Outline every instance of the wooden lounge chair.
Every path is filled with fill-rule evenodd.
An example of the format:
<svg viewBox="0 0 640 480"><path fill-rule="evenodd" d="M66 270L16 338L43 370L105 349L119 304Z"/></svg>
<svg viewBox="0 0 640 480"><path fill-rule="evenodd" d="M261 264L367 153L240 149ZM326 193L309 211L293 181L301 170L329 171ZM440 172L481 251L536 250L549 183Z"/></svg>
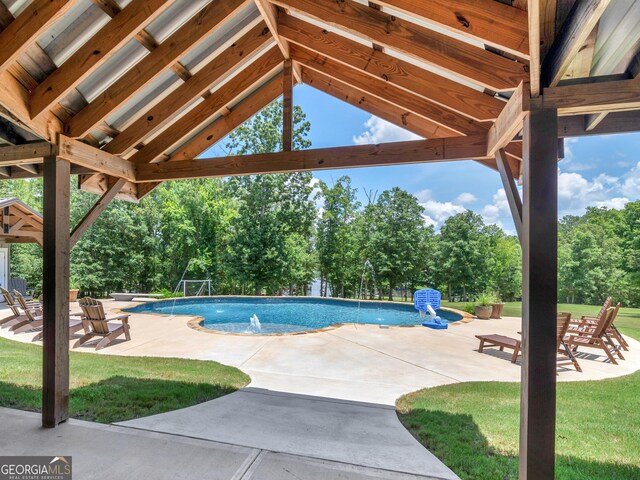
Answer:
<svg viewBox="0 0 640 480"><path fill-rule="evenodd" d="M520 352L521 348L521 341L507 336L495 334L489 335L475 335L480 341L478 352L482 353L485 347L499 347L499 351L504 351L504 348L513 349L513 354L511 359L511 363L515 363Z"/></svg>
<svg viewBox="0 0 640 480"><path fill-rule="evenodd" d="M10 292L0 286L0 290L6 304L10 309L12 313L11 315L0 320L0 326L3 328L8 328L27 319L26 315L20 311L13 298Z"/></svg>
<svg viewBox="0 0 640 480"><path fill-rule="evenodd" d="M557 348L558 352L557 363L558 366L569 365L573 365L578 372L583 372L574 354L565 341L565 337L570 326L571 322L571 313L563 312L558 312L557 317Z"/></svg>
<svg viewBox="0 0 640 480"><path fill-rule="evenodd" d="M624 360L622 353L620 352L621 348L619 345L615 345L608 333L608 332L617 312L618 307L609 307L604 315L603 314L597 324L583 324L578 328L572 328L568 330L564 340L573 353L577 352L579 347L597 348L603 350L612 363L618 364L614 356L615 355Z"/></svg>
<svg viewBox="0 0 640 480"><path fill-rule="evenodd" d="M42 327L43 323L43 318L42 311L37 309L32 305L28 304L20 292L14 291L15 298L18 300L18 303L26 315L26 319L13 325L9 330L15 333L22 333L37 328Z"/></svg>
<svg viewBox="0 0 640 480"><path fill-rule="evenodd" d="M122 314L110 318L106 318L103 306L100 301L88 297L79 300L79 304L83 312L83 320L87 333L78 340L73 346L73 348L79 347L94 337L104 337L97 344L95 349L100 350L108 345L119 336L124 335L126 340L130 340L130 327L128 323L129 314ZM112 321L119 319L120 323L112 323Z"/></svg>

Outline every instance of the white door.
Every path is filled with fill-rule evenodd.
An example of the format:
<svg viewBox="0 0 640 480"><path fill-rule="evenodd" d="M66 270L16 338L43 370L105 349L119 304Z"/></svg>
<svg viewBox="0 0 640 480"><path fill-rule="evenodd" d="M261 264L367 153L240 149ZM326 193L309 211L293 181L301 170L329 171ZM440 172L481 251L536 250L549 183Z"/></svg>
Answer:
<svg viewBox="0 0 640 480"><path fill-rule="evenodd" d="M9 267L8 263L9 261L9 257L8 248L0 248L0 285L4 288L8 288L8 275Z"/></svg>

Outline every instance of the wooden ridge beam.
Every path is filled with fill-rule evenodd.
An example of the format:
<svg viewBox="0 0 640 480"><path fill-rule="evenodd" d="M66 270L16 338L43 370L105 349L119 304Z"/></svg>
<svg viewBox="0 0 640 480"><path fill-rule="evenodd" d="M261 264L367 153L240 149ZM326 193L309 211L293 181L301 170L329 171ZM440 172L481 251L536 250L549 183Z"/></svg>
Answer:
<svg viewBox="0 0 640 480"><path fill-rule="evenodd" d="M119 178L123 178L135 183L135 169L133 164L129 161L71 138L61 135L58 141L58 157L68 162Z"/></svg>
<svg viewBox="0 0 640 480"><path fill-rule="evenodd" d="M390 143L375 145L354 146L238 156L148 164L136 165L138 182L151 182L182 179L290 172L329 169L367 167L376 166L479 159L486 159L486 137L482 135L472 136Z"/></svg>
<svg viewBox="0 0 640 480"><path fill-rule="evenodd" d="M229 75L247 58L264 46L270 41L270 36L265 23L261 22L211 61L164 99L143 114L103 148L107 152L117 154L125 153L143 140L146 136L170 122L172 117L196 98L208 92L212 85Z"/></svg>
<svg viewBox="0 0 640 480"><path fill-rule="evenodd" d="M108 189L75 227L70 234L70 247L72 248L93 223L98 219L101 214L120 191L127 181L123 178L118 178Z"/></svg>
<svg viewBox="0 0 640 480"><path fill-rule="evenodd" d="M454 6L450 0L376 0L381 6L391 8L404 13L412 17L416 17L438 25L446 29L483 42L499 49L520 57L529 59L528 23L527 12L493 0L474 0L456 1Z"/></svg>
<svg viewBox="0 0 640 480"><path fill-rule="evenodd" d="M494 91L501 91L513 89L528 76L528 66L524 63L515 62L501 56L440 33L400 19L392 15L349 0L337 2L330 0L271 0L275 4L312 17L339 29L347 31L374 43L400 52L430 64Z"/></svg>
<svg viewBox="0 0 640 480"><path fill-rule="evenodd" d="M380 79L372 77L366 74L323 56L314 53L298 45L291 45L292 58L297 61L305 67L318 71L380 98L412 112L459 134L476 134L484 130L482 126L471 120L441 106Z"/></svg>
<svg viewBox="0 0 640 480"><path fill-rule="evenodd" d="M530 109L530 97L529 82L524 82L516 89L498 118L490 128L487 134L487 155L495 155L498 150L503 148L510 143L515 136L522 130L524 119Z"/></svg>
<svg viewBox="0 0 640 480"><path fill-rule="evenodd" d="M562 78L579 51L583 46L609 4L610 0L580 0L575 3L561 30L546 56L542 65L542 85L546 87L556 86Z"/></svg>
<svg viewBox="0 0 640 480"><path fill-rule="evenodd" d="M506 103L489 95L394 57L385 53L316 26L286 14L281 14L278 18L278 28L281 36L293 43L306 48L387 82L468 117L480 121L495 120Z"/></svg>
<svg viewBox="0 0 640 480"><path fill-rule="evenodd" d="M201 41L240 11L248 4L250 0L215 0L205 6L202 10L164 41L155 49L110 86L106 90L69 120L65 127L65 133L71 137L80 137L85 135L95 126L120 107L164 71L197 46Z"/></svg>
<svg viewBox="0 0 640 480"><path fill-rule="evenodd" d="M55 22L68 11L77 2L73 0L34 0L0 33L0 67L0 72L4 71L16 60Z"/></svg>
<svg viewBox="0 0 640 480"><path fill-rule="evenodd" d="M41 83L31 94L30 114L33 119L62 99L73 89L102 65L116 51L129 41L170 6L171 2L167 0L133 0L67 60Z"/></svg>
<svg viewBox="0 0 640 480"><path fill-rule="evenodd" d="M243 69L239 74L234 77L233 81L226 84L190 111L188 115L181 118L131 157L131 161L136 164L153 162L161 158L170 149L191 133L196 130L224 108L245 92L253 87L281 66L283 58L277 46L273 46L264 54Z"/></svg>

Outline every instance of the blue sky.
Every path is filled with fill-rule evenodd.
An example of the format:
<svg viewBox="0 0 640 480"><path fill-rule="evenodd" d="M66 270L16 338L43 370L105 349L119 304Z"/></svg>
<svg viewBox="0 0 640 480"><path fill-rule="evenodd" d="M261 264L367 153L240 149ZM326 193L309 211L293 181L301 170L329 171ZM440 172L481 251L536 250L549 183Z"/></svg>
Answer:
<svg viewBox="0 0 640 480"><path fill-rule="evenodd" d="M315 177L330 183L343 175L350 175L362 201L366 200L365 191L381 191L398 186L417 196L424 209L425 221L438 227L450 216L467 208L481 214L487 223L496 223L510 233L515 233L498 173L471 161L460 162L324 171L313 172ZM640 199L640 134L618 135L567 139L565 143L565 159L559 163L559 215L582 214L587 206L593 205L622 208L626 202ZM419 138L414 135L310 87L302 85L294 89L294 102L302 107L311 123L310 138L314 148L408 140ZM214 147L204 155L211 156L224 154L220 147Z"/></svg>

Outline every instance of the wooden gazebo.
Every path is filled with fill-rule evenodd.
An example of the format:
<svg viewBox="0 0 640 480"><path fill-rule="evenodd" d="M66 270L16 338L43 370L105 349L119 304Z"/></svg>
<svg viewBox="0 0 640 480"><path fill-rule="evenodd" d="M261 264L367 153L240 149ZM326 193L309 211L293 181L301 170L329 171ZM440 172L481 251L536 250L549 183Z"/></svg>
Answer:
<svg viewBox="0 0 640 480"><path fill-rule="evenodd" d="M0 143L0 179L44 176L44 336L43 425L52 427L68 418L68 296L70 247L114 197L137 202L163 181L204 177L473 159L500 173L523 248L523 350L520 443L520 478L551 479L554 473L557 234L557 164L565 137L640 130L640 87L637 54L640 38L640 0L618 0L248 0L0 0ZM303 82L426 138L412 142L291 151L293 87ZM236 157L197 159L200 154L280 95L284 95L284 152ZM69 211L70 174L79 174L80 188L102 196L70 236ZM519 196L517 182L523 183L524 201Z"/></svg>
<svg viewBox="0 0 640 480"><path fill-rule="evenodd" d="M37 243L42 246L43 238L43 220L41 214L30 207L15 197L8 198L0 198L0 220L2 227L0 231L0 241L7 243Z"/></svg>

